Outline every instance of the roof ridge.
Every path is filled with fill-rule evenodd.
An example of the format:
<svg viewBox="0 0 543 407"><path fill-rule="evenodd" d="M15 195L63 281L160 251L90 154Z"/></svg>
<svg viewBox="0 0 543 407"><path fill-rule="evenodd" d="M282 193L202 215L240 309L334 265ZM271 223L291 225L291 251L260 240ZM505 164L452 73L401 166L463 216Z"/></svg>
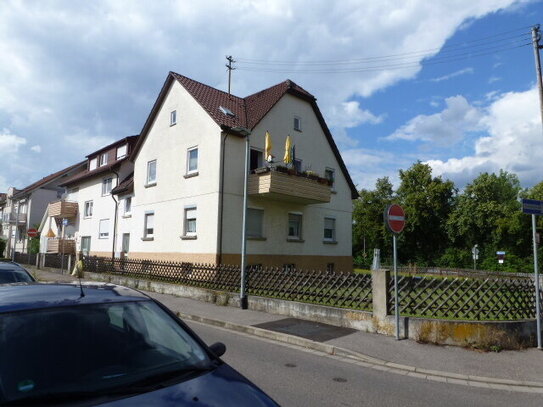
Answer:
<svg viewBox="0 0 543 407"><path fill-rule="evenodd" d="M170 74L172 74L175 76L177 76L192 82L206 87L214 90L228 96L233 97L237 99L243 100L245 99L241 97L214 87L212 86L188 77L184 75L177 73L173 71L170 71Z"/></svg>

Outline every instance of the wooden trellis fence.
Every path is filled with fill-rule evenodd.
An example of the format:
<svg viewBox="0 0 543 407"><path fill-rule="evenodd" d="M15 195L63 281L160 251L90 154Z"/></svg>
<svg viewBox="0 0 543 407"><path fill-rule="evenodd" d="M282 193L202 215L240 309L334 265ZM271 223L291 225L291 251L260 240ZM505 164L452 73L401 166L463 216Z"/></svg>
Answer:
<svg viewBox="0 0 543 407"><path fill-rule="evenodd" d="M422 277L412 276L401 276L398 281L399 291L400 313L404 315L432 318L463 319L470 320L518 320L535 318L535 292L533 280L528 278L449 278ZM394 311L394 284L392 278L389 285L389 313Z"/></svg>
<svg viewBox="0 0 543 407"><path fill-rule="evenodd" d="M248 269L248 294L303 302L307 302L339 307L367 310L372 310L371 275L321 271L291 270L286 271L279 268L263 268L259 267ZM125 259L116 259L84 256L85 271L109 273L131 277L174 283L230 292L238 292L240 287L240 266L216 265Z"/></svg>

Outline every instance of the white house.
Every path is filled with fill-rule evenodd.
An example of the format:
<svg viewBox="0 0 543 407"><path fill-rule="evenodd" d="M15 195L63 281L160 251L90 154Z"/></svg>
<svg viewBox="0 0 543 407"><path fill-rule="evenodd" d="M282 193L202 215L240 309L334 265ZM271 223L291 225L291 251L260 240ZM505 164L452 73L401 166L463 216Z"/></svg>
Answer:
<svg viewBox="0 0 543 407"><path fill-rule="evenodd" d="M8 241L6 252L7 256L11 256L12 250L23 253L27 253L29 249L28 244L27 230L39 224L46 209L49 202L61 196L64 190L60 185L67 178L79 173L84 167L84 162L80 162L49 175L22 189L9 188L6 199L6 203L3 212L3 229L7 231Z"/></svg>
<svg viewBox="0 0 543 407"><path fill-rule="evenodd" d="M293 82L288 80L244 98L231 95L170 71L129 159L135 163L133 178L129 181L135 197L131 207L130 257L205 263L240 264L246 134L250 133L250 165L248 210L248 264L316 269L352 270L352 201L358 194L314 97ZM286 168L282 162L288 134L295 149L295 161ZM271 134L273 162L267 163L264 156L266 130ZM92 248L91 252L104 252L103 248Z"/></svg>
<svg viewBox="0 0 543 407"><path fill-rule="evenodd" d="M110 256L118 254L123 250L123 234L129 226L124 221L129 216L130 208L130 197L126 196L120 201L116 195L112 194L112 190L133 171L133 164L127 159L138 136L130 136L117 141L90 154L86 158L84 171L64 181L61 185L66 188L66 192L61 199L50 203L40 225L41 239L41 251L49 253L73 253L81 251L86 254L91 254L101 256Z"/></svg>

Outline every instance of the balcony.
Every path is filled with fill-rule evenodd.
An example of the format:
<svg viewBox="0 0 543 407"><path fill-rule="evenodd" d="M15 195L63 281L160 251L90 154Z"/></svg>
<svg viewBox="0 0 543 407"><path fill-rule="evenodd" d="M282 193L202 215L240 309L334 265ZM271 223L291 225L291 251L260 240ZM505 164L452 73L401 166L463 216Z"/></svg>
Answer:
<svg viewBox="0 0 543 407"><path fill-rule="evenodd" d="M75 254L75 239L62 239L52 238L47 240L47 253L58 253L71 254Z"/></svg>
<svg viewBox="0 0 543 407"><path fill-rule="evenodd" d="M53 202L49 204L49 211L48 215L51 217L66 218L72 218L76 216L78 211L78 203L69 201L59 200L60 201Z"/></svg>
<svg viewBox="0 0 543 407"><path fill-rule="evenodd" d="M258 168L254 174L249 174L248 185L248 194L253 197L260 197L273 200L286 201L305 205L310 204L329 203L331 196L331 189L328 180L312 174L302 173L298 173L293 170L281 168L274 169L270 168Z"/></svg>
<svg viewBox="0 0 543 407"><path fill-rule="evenodd" d="M15 224L17 223L22 224L26 224L27 220L27 214L25 213L19 213L18 216L16 212L14 213L5 214L5 219L7 219L7 223L11 224ZM17 215L18 217L18 223L17 220Z"/></svg>

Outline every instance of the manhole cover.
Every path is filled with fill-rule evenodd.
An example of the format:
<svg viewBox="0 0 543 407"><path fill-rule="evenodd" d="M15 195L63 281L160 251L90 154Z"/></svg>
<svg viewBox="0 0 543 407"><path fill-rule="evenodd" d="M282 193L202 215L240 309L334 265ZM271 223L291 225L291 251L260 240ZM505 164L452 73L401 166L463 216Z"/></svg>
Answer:
<svg viewBox="0 0 543 407"><path fill-rule="evenodd" d="M347 382L347 379L339 377L335 377L334 379L333 377L333 381L342 383Z"/></svg>

